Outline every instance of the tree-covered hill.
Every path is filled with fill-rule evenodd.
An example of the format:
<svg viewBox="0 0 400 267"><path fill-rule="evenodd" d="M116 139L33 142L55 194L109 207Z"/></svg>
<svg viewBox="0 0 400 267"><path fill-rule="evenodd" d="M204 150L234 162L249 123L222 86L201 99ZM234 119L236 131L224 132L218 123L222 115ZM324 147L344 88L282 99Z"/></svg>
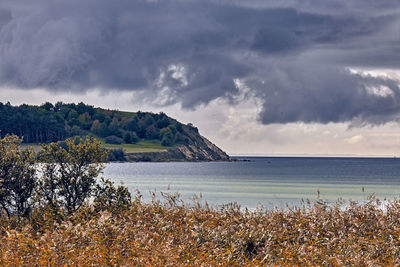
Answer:
<svg viewBox="0 0 400 267"><path fill-rule="evenodd" d="M141 140L160 140L163 146L171 146L177 144L189 144L193 135L198 134L198 129L190 125L184 125L162 113L157 114L141 112L124 112L113 110L108 110L94 107L83 103L75 104L66 104L59 102L54 105L48 102L40 106L24 105L16 106L0 103L0 123L1 135L10 134L15 134L24 138L22 142L29 143L45 143L63 140L68 137L92 134L111 143L135 143Z"/></svg>
<svg viewBox="0 0 400 267"><path fill-rule="evenodd" d="M167 157L178 157L177 154L182 154L183 158L194 160L200 159L211 160L228 159L226 154L199 134L198 129L190 124L183 124L163 113L135 112L127 112L97 108L83 103L75 104L58 102L54 104L47 102L41 106L27 105L13 106L9 103L4 104L0 102L0 137L9 134L13 134L23 137L23 143L44 143L62 141L69 137L92 135L103 140L109 144L133 144L144 141L155 141L167 148L175 148L172 154L168 153ZM137 160L137 155L131 160Z"/></svg>

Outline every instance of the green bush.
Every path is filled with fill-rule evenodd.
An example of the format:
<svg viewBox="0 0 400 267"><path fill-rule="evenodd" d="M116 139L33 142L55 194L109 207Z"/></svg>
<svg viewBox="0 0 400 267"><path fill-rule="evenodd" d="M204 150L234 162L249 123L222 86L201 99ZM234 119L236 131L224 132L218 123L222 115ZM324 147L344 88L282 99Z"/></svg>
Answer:
<svg viewBox="0 0 400 267"><path fill-rule="evenodd" d="M108 151L108 156L107 161L126 161L126 156L124 151L122 150L124 149L112 149Z"/></svg>
<svg viewBox="0 0 400 267"><path fill-rule="evenodd" d="M92 137L80 138L76 137L67 139L63 142L43 144L40 154L40 164L36 164L37 158L32 148L21 150L20 146L22 139L14 135L0 139L0 219L2 210L9 218L14 216L18 218L31 216L31 211L35 210L32 220L39 221L47 217L61 219L65 213L72 214L79 210L93 196L97 209L117 210L127 206L130 202L130 194L126 187L122 186L115 187L111 181L102 179L99 183L95 183L97 178L103 169L108 152L103 149L100 142ZM124 160L124 151L117 150L110 154L119 160Z"/></svg>
<svg viewBox="0 0 400 267"><path fill-rule="evenodd" d="M93 195L94 197L93 203L96 211L100 211L107 210L111 212L116 213L128 209L131 203L131 194L125 186L121 185L115 188L114 182L108 179L101 178L100 182L96 184Z"/></svg>
<svg viewBox="0 0 400 267"><path fill-rule="evenodd" d="M67 150L55 143L45 144L42 145L43 150L41 154L41 158L44 163L42 167L43 176L40 182L39 194L42 202L55 208L60 207L65 208L70 213L78 210L90 195L97 177L104 168L103 164L108 153L102 149L100 142L93 138L88 137L77 144L74 139L66 139Z"/></svg>
<svg viewBox="0 0 400 267"><path fill-rule="evenodd" d="M105 139L105 142L108 144L121 144L125 141L123 139L117 136L113 135L109 136L108 135Z"/></svg>
<svg viewBox="0 0 400 267"><path fill-rule="evenodd" d="M0 207L6 212L8 216L14 215L21 216L29 216L33 206L32 195L36 186L37 182L35 167L36 157L32 149L20 150L19 147L22 141L22 139L14 135L12 136L8 135L1 139L0 140Z"/></svg>

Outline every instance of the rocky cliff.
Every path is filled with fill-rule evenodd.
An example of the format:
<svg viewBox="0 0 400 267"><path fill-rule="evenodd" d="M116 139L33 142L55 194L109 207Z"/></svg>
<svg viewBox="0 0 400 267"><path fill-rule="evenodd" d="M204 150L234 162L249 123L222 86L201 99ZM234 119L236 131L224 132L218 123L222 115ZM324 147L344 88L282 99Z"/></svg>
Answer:
<svg viewBox="0 0 400 267"><path fill-rule="evenodd" d="M154 162L171 161L229 161L230 159L228 155L214 144L204 137L199 135L192 144L188 145L178 145L167 150L163 152L153 152L131 153L127 154L128 161L150 161Z"/></svg>

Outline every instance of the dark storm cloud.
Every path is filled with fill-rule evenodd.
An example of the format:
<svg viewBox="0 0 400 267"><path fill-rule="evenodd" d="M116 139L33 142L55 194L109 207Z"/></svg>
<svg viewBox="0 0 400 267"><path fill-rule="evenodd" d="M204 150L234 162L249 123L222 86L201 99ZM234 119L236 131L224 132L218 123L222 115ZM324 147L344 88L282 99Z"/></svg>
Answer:
<svg viewBox="0 0 400 267"><path fill-rule="evenodd" d="M316 0L304 1L296 0L264 1L161 0L157 1L122 0L18 1L5 0L0 10L0 85L27 88L45 87L49 90L69 90L77 93L94 87L104 91L117 90L131 90L142 91L145 99L165 94L162 104L180 103L188 109L220 97L230 98L239 92L233 80L239 79L249 87L252 93L264 101L260 119L263 123L312 122L326 123L347 121L376 124L400 119L400 102L398 82L391 79L355 74L347 68L400 68L400 27L399 4L394 1L337 0L327 1Z"/></svg>
<svg viewBox="0 0 400 267"><path fill-rule="evenodd" d="M380 124L391 121L397 121L399 117L400 89L397 82L389 79L373 77L369 75L354 74L340 68L309 64L307 68L302 68L302 62L293 61L291 65L282 65L277 68L271 69L269 74L265 74L266 78L264 84L254 81L248 83L254 88L259 88L263 101L263 109L259 116L262 122L266 124L275 123L284 123L300 121L308 123L316 122L322 123L352 121L353 125L359 126L366 123L375 124Z"/></svg>

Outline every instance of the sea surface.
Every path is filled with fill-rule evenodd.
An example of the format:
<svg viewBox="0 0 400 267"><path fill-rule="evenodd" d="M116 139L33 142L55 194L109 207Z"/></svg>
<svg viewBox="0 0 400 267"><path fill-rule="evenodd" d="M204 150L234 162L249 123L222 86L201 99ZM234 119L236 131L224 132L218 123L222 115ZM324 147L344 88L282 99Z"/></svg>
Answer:
<svg viewBox="0 0 400 267"><path fill-rule="evenodd" d="M299 206L305 200L313 201L322 200L328 203L334 203L340 198L347 200L365 201L369 195L374 194L382 200L390 200L400 196L400 158L335 158L287 157L243 157L235 162L206 162L126 163L111 163L106 166L103 176L112 179L118 183L122 181L134 195L138 189L146 202L151 200L152 192L160 199L160 192L172 194L178 192L182 200L187 204L192 204L196 201L205 202L214 207L219 207L224 204L235 202L244 208L254 209L258 207L271 208L284 208L288 206Z"/></svg>

